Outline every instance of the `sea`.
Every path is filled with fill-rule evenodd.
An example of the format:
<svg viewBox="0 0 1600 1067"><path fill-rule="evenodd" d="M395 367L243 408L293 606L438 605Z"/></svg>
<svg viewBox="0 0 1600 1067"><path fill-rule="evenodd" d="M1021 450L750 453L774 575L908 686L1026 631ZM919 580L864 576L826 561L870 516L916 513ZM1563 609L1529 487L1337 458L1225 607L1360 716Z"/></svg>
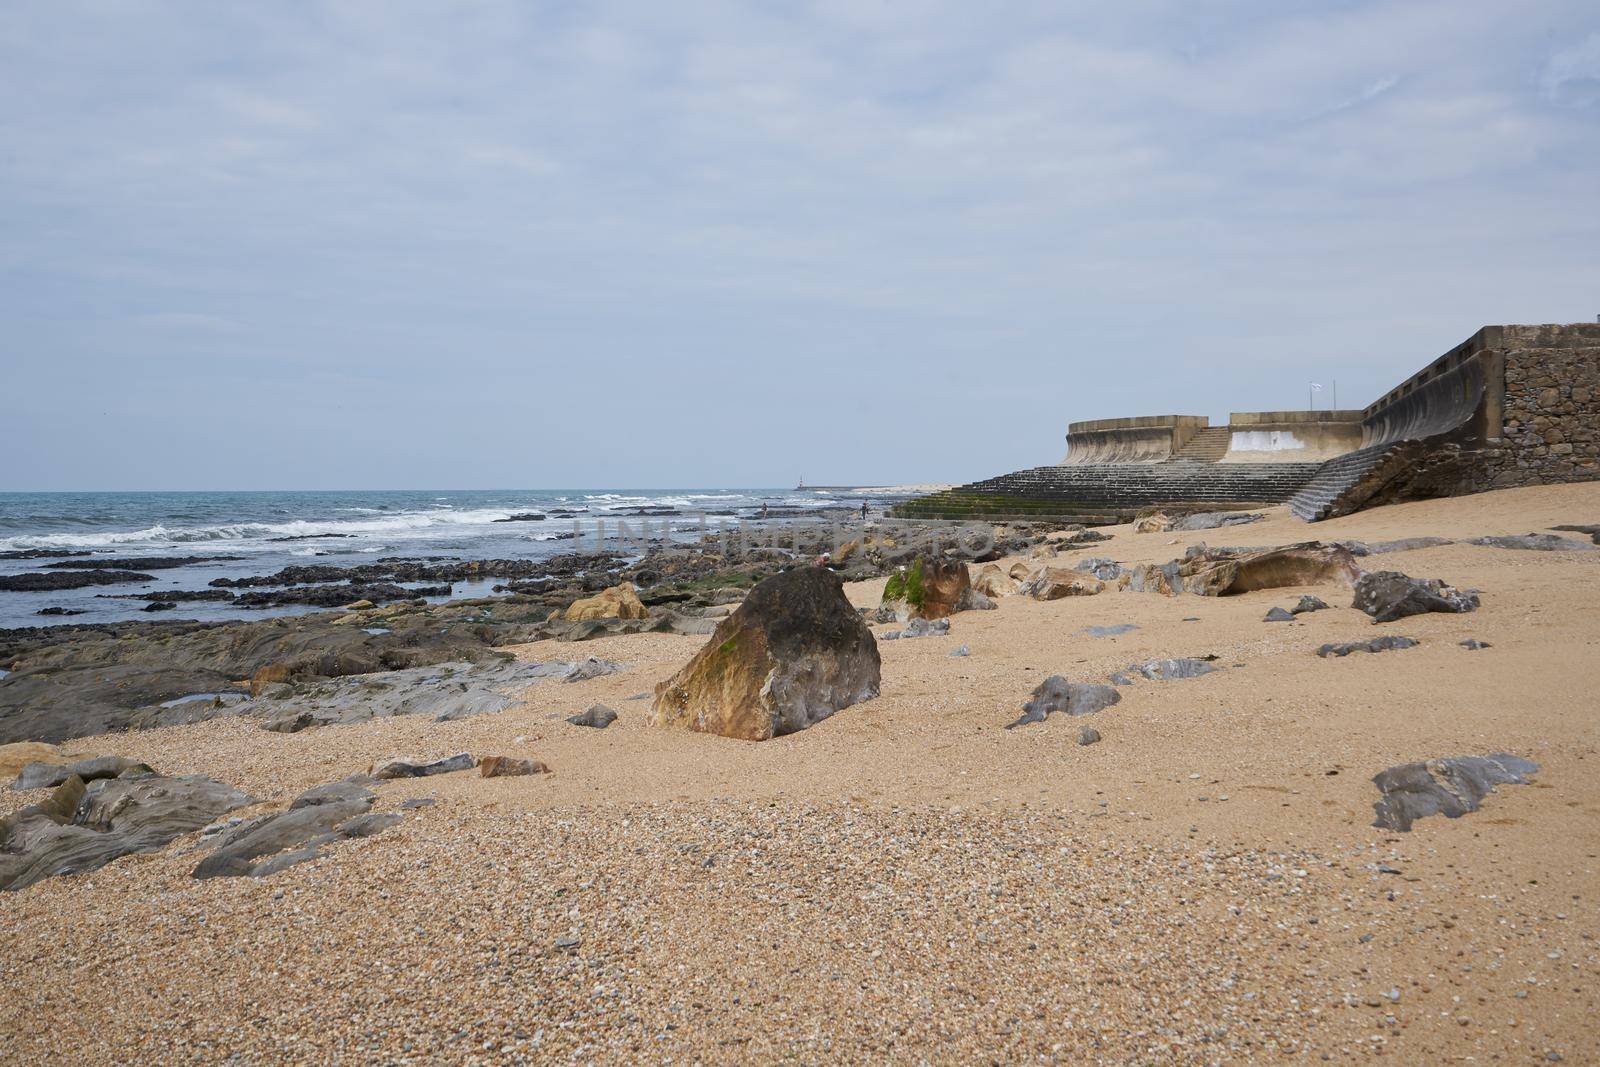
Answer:
<svg viewBox="0 0 1600 1067"><path fill-rule="evenodd" d="M382 491L0 493L0 576L51 570L52 558L4 558L29 549L92 554L86 558L122 561L137 571L139 557L228 556L235 558L146 571L153 581L52 591L0 591L0 628L158 619L228 620L328 610L303 606L245 609L218 602L180 602L175 609L148 614L137 594L166 589L204 589L212 579L271 574L287 566L313 563L348 566L395 556L447 559L540 559L564 552L628 549L641 532L685 543L734 524L761 526L800 521L844 521L858 514L863 501L875 515L910 493L892 488L761 488ZM496 580L453 583L453 598L490 595ZM72 614L38 614L53 608Z"/></svg>

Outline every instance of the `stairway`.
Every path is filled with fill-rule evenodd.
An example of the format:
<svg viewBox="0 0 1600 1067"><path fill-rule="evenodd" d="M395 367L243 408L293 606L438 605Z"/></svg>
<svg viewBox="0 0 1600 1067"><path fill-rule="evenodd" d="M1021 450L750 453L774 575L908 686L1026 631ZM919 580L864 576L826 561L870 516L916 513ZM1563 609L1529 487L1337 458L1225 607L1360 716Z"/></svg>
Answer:
<svg viewBox="0 0 1600 1067"><path fill-rule="evenodd" d="M1191 460L1197 462L1215 463L1225 455L1229 448L1231 440L1231 431L1227 426L1200 428L1194 435L1173 457L1177 460Z"/></svg>
<svg viewBox="0 0 1600 1067"><path fill-rule="evenodd" d="M1355 492L1372 473L1402 446L1400 442L1368 446L1325 462L1309 482L1288 501L1291 511L1304 521L1312 522L1349 513L1359 508L1365 497L1355 498Z"/></svg>
<svg viewBox="0 0 1600 1067"><path fill-rule="evenodd" d="M1316 463L1206 463L1183 459L1153 464L1071 464L1030 468L905 502L894 509L893 514L906 517L1006 519L1046 519L1101 524L1130 521L1140 510L1167 507L1195 510L1227 510L1283 503L1306 487L1323 465Z"/></svg>

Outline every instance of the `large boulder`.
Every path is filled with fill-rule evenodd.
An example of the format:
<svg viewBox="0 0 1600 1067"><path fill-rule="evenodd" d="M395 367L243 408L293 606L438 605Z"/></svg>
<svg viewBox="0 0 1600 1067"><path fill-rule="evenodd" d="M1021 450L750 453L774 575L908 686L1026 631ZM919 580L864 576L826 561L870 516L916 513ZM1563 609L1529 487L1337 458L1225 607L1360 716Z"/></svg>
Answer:
<svg viewBox="0 0 1600 1067"><path fill-rule="evenodd" d="M846 707L879 695L880 657L874 636L846 598L838 578L824 569L803 566L769 578L756 585L741 605L718 625L707 645L676 675L657 686L650 716L653 725L676 726L746 740L764 740L804 729Z"/></svg>
<svg viewBox="0 0 1600 1067"><path fill-rule="evenodd" d="M914 560L891 576L886 583L881 606L894 610L899 620L944 618L960 611L996 607L992 600L973 589L967 564L962 560L928 557Z"/></svg>
<svg viewBox="0 0 1600 1067"><path fill-rule="evenodd" d="M1353 607L1369 615L1378 623L1387 622L1414 615L1433 612L1462 613L1473 611L1480 605L1477 593L1458 590L1437 579L1415 579L1394 570L1366 573L1355 583Z"/></svg>
<svg viewBox="0 0 1600 1067"><path fill-rule="evenodd" d="M1232 595L1263 589L1335 583L1352 584L1362 572L1348 546L1321 542L1309 542L1263 550L1207 549L1164 564L1144 564L1123 569L1116 579L1122 588L1173 595L1183 593L1206 596Z"/></svg>
<svg viewBox="0 0 1600 1067"><path fill-rule="evenodd" d="M582 621L602 619L645 619L648 615L648 609L640 600L633 586L629 583L622 583L593 596L576 600L565 610L564 619L571 621Z"/></svg>

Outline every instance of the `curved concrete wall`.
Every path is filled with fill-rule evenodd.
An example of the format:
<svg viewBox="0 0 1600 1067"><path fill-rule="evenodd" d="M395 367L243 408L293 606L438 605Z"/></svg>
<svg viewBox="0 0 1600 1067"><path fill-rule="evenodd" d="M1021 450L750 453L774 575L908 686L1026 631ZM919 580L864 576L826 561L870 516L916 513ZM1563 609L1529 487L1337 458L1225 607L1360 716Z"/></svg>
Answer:
<svg viewBox="0 0 1600 1067"><path fill-rule="evenodd" d="M1482 441L1499 436L1501 399L1503 394L1504 354L1499 348L1499 328L1488 327L1437 359L1363 411L1361 446L1365 447L1453 434Z"/></svg>
<svg viewBox="0 0 1600 1067"><path fill-rule="evenodd" d="M1234 412L1229 416L1230 437L1229 448L1220 463L1298 462L1316 462L1342 455L1361 446L1363 412L1359 410L1323 411Z"/></svg>
<svg viewBox="0 0 1600 1067"><path fill-rule="evenodd" d="M1191 440L1196 431L1209 426L1209 417L1168 415L1082 421L1069 424L1067 436L1068 450L1063 464L1104 463L1155 463L1170 459Z"/></svg>

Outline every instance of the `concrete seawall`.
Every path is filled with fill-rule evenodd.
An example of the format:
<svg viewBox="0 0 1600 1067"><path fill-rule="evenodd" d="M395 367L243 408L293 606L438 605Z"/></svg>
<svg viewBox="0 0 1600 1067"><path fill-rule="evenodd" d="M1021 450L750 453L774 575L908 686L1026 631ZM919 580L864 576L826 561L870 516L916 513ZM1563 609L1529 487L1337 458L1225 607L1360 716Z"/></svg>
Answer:
<svg viewBox="0 0 1600 1067"><path fill-rule="evenodd" d="M1196 432L1209 426L1209 417L1165 415L1081 421L1069 424L1067 436L1068 451L1063 464L1156 463L1169 460L1193 438Z"/></svg>
<svg viewBox="0 0 1600 1067"><path fill-rule="evenodd" d="M1361 446L1363 412L1359 410L1320 411L1235 412L1230 415L1228 427L1230 434L1228 451L1220 460L1225 463L1298 462L1326 460L1353 450Z"/></svg>

